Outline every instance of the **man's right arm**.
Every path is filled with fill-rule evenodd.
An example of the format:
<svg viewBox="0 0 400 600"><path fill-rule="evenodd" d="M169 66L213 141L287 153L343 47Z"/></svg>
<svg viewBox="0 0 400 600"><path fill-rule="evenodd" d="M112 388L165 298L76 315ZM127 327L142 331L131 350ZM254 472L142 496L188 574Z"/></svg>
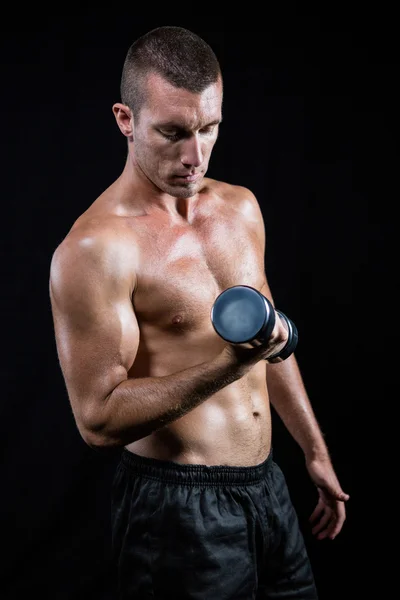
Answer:
<svg viewBox="0 0 400 600"><path fill-rule="evenodd" d="M118 259L119 252L110 253L109 244L98 238L79 238L71 234L56 250L52 258L50 272L50 295L57 350L60 364L77 427L85 442L92 447L108 447L125 445L148 435L153 431L182 416L224 387L243 376L243 371L224 353L212 361L164 377L128 378L128 373L134 362L140 341L140 333L131 298L134 287L131 261Z"/></svg>

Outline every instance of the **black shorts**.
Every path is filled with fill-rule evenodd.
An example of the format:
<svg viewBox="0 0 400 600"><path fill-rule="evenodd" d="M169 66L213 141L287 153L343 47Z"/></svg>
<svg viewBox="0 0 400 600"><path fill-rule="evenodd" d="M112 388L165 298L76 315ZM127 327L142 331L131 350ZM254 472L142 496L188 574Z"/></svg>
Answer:
<svg viewBox="0 0 400 600"><path fill-rule="evenodd" d="M237 467L193 465L143 458L124 449L116 472L113 487L112 516L113 550L118 572L119 599L230 600L288 599L317 600L317 595L313 575L304 541L283 473L270 454L263 463L253 467Z"/></svg>

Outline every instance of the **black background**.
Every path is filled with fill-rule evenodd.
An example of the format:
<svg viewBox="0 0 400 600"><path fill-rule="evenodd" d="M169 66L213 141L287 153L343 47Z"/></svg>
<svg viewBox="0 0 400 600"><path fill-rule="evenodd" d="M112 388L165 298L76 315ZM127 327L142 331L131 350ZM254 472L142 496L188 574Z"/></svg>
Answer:
<svg viewBox="0 0 400 600"><path fill-rule="evenodd" d="M353 591L365 577L364 569L355 560L361 543L355 532L353 508L357 502L352 471L359 424L353 417L368 392L357 320L370 286L383 286L390 267L381 261L383 244L393 224L388 208L396 190L395 172L398 162L396 79L397 75L396 40L389 30L390 15L385 15L384 25L371 14L367 25L344 14L333 20L329 16L300 14L290 11L255 28L258 14L247 28L206 25L176 15L152 20L138 17L132 8L114 6L107 9L81 10L74 15L35 13L5 21L2 27L2 195L3 335L1 425L1 544L4 549L0 593L3 599L28 598L32 592L53 600L116 598L114 572L110 557L109 488L118 455L100 456L85 445L75 427L56 356L48 292L49 267L52 253L79 214L121 173L125 159L125 143L115 123L110 106L119 99L119 80L126 51L135 38L158 25L179 25L192 29L212 45L220 60L225 80L224 119L208 175L251 188L258 198L265 218L267 236L266 267L277 306L292 318L299 330L298 358L306 386L329 447L343 489L351 495L344 529L334 542L313 540L307 521L318 498L306 471L301 451L274 414L274 453L287 478L309 549L322 599L363 597ZM348 324L357 326L348 337Z"/></svg>

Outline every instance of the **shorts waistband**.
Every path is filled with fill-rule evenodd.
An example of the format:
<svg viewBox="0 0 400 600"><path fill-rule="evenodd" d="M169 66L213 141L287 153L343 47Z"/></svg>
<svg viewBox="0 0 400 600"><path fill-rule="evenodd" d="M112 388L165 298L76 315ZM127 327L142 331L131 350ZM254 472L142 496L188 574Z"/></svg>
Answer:
<svg viewBox="0 0 400 600"><path fill-rule="evenodd" d="M248 485L258 483L265 479L266 474L270 471L273 463L272 448L266 459L261 463L254 466L239 466L217 465L209 466L201 464L186 464L140 456L124 448L121 454L121 463L129 472L166 483L193 485L201 484L214 486L223 485Z"/></svg>

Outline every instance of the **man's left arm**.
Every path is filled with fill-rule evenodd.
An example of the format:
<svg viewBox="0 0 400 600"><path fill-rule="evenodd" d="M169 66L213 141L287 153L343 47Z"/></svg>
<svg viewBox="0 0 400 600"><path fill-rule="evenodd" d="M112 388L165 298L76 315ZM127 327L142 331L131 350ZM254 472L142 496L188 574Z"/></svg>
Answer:
<svg viewBox="0 0 400 600"><path fill-rule="evenodd" d="M320 539L328 538L333 539L341 530L346 517L345 502L349 499L349 495L342 490L331 461L328 448L312 407L304 383L295 355L293 354L283 362L272 364L267 364L267 385L271 404L274 408L291 435L303 450L307 469L311 478L317 487L319 495L318 503L310 518L313 527L312 532ZM273 303L272 295L266 282L260 291L265 296Z"/></svg>
<svg viewBox="0 0 400 600"><path fill-rule="evenodd" d="M340 532L346 517L345 503L350 497L343 491L334 470L325 440L311 405L297 361L293 354L283 362L272 364L267 364L267 385L271 404L283 422L288 431L304 452L307 469L311 478L317 487L319 496L317 506L310 517L310 521L313 525L312 532L320 539L328 538L333 539ZM266 240L264 219L258 201L252 192L245 188L239 188L241 199L241 211L251 230L256 233L260 244L260 259L265 259ZM265 275L264 283L259 291L274 305L270 288Z"/></svg>

